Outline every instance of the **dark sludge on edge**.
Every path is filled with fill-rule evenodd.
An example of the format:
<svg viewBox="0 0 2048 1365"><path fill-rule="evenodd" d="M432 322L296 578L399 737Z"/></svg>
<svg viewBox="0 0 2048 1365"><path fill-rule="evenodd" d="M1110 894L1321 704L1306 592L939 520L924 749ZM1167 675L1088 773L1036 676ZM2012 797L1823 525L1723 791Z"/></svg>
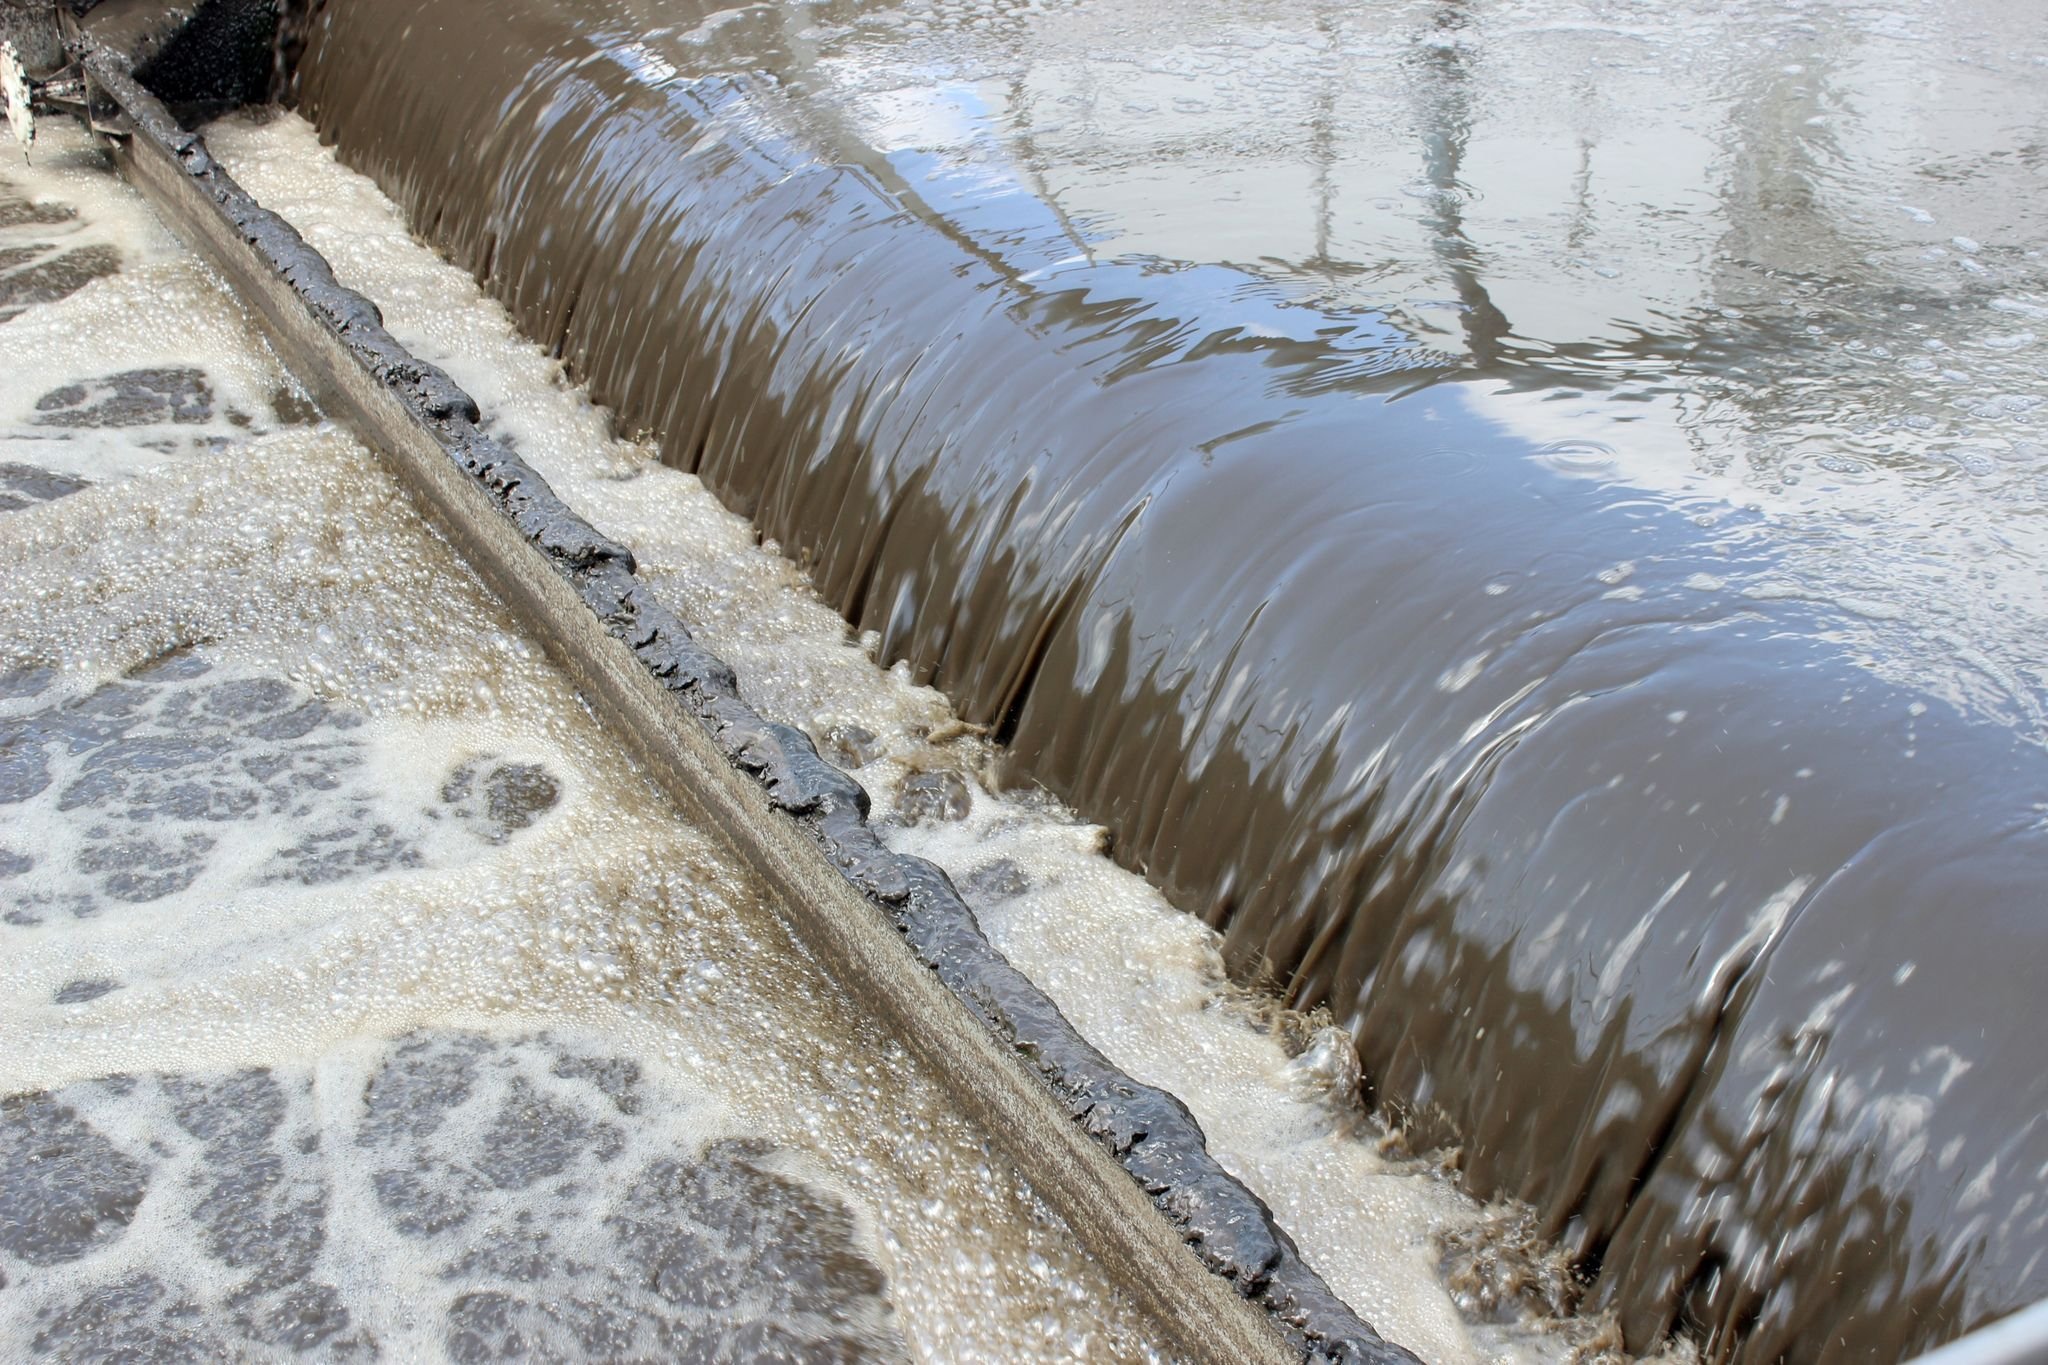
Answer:
<svg viewBox="0 0 2048 1365"><path fill-rule="evenodd" d="M1273 976L1298 1004L1326 1002L1356 1035L1378 1098L1423 1142L1460 1142L1471 1189L1531 1199L1639 1348L1678 1324L1702 1335L1713 1359L1890 1360L2048 1293L2041 1173L2048 1164L2048 1088L2029 1029L2048 933L2038 907L2048 760L2005 728L1875 675L1830 636L1837 608L1686 586L1766 569L1772 550L1734 514L1711 536L1667 504L1536 471L1529 442L1475 414L1429 352L1389 328L1377 349L1331 346L1308 308L1275 337L1232 330L1220 267L1106 265L1034 281L853 150L812 124L777 70L791 60L771 21L720 26L721 51L650 37L631 7L570 0L350 0L316 16L299 76L301 104L347 163L366 171L609 406L809 567L826 598L1010 744L1017 766L1111 828L1118 857L1223 930L1235 971ZM1637 565L1626 594L1602 576L1623 560Z"/></svg>
<svg viewBox="0 0 2048 1365"><path fill-rule="evenodd" d="M944 871L924 860L888 851L869 824L867 792L821 758L804 732L764 719L740 698L733 669L693 641L686 626L637 578L631 549L607 538L566 506L534 469L479 428L482 416L473 399L442 371L414 356L385 329L375 303L337 281L328 263L287 221L256 203L211 157L201 136L182 129L166 106L139 84L123 52L95 39L89 27L75 41L88 77L131 125L130 136L152 140L211 200L249 246L474 483L675 701L703 725L734 769L761 783L773 807L792 818L845 880L891 918L914 953L990 1033L1010 1043L1047 1083L1072 1119L1120 1163L1208 1269L1260 1308L1305 1361L1342 1365L1415 1365L1415 1356L1384 1339L1329 1290L1260 1200L1210 1155L1199 1126L1177 1098L1122 1073L1074 1030L1052 1002L993 948Z"/></svg>

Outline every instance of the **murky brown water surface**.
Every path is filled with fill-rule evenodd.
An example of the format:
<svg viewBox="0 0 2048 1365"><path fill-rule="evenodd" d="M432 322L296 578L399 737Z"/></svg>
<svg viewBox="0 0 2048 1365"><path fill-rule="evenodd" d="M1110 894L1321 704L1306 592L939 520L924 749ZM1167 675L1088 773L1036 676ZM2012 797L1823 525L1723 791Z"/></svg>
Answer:
<svg viewBox="0 0 2048 1365"><path fill-rule="evenodd" d="M362 1L327 8L303 74L307 111L608 404L808 566L829 601L1008 742L1017 767L1111 827L1119 856L1225 931L1233 964L1330 1006L1357 1036L1370 1081L1424 1139L1460 1140L1473 1186L1531 1198L1641 1343L1681 1320L1756 1358L1885 1359L2048 1292L2048 1089L2030 1026L2048 945L2038 894L2048 763L2042 749L2048 270L2041 257L2048 20L2025 3L1660 7L1612 4L685 5Z"/></svg>

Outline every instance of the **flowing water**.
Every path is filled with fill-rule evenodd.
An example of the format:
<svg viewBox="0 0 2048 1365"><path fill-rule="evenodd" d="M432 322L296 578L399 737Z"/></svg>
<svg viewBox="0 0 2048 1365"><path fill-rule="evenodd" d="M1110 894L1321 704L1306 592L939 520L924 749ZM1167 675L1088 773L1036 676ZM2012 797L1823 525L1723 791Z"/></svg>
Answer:
<svg viewBox="0 0 2048 1365"><path fill-rule="evenodd" d="M909 683L935 683L1003 745L999 761L1108 827L1116 857L1221 931L1230 967L1330 1010L1356 1040L1369 1087L1420 1143L1456 1141L1470 1187L1526 1196L1639 1347L1679 1323L1752 1358L1889 1359L2048 1292L2048 1089L2028 1022L2048 950L2035 887L2046 846L2040 517L2048 272L2040 251L2048 18L2028 3L1664 6L1563 1L1381 5L861 3L359 2L321 12L300 86L313 121L643 442L754 522ZM1007 952L1036 932L1029 859L978 869L946 810L1009 818L963 781L887 769L910 847L950 847ZM856 761L880 729L801 651L765 661L763 688ZM621 472L588 506L637 548L677 523ZM716 622L719 593L681 568L677 587ZM1056 982L1066 941L1032 971Z"/></svg>
<svg viewBox="0 0 2048 1365"><path fill-rule="evenodd" d="M1162 1359L1150 1325L1102 1284L1059 1223L896 1045L850 1007L782 932L758 890L675 815L353 439L321 422L215 281L165 233L76 128L46 122L34 165L0 168L0 251L37 285L0 329L0 939L0 1028L0 1358L59 1358ZM892 845L936 858L969 893L989 933L1119 1065L1176 1091L1348 1302L1432 1362L1536 1362L1602 1346L1598 1322L1549 1323L1569 1288L1511 1209L1481 1209L1426 1164L1386 1156L1356 1102L1357 1058L1342 1033L1267 1018L1226 979L1215 935L1101 855L1104 834L1047 799L990 790L995 751L904 669L885 672L793 568L702 487L631 441L459 271L413 242L397 209L289 115L213 126L214 153L382 304L393 331L476 393L497 427L585 515L632 542L648 577L737 668L753 703L806 726L871 788Z"/></svg>

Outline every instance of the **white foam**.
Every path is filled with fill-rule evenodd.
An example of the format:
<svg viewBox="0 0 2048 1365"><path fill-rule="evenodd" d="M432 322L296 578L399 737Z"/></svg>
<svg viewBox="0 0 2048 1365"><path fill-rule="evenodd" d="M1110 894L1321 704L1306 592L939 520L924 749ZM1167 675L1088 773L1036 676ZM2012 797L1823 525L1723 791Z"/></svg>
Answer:
<svg viewBox="0 0 2048 1365"><path fill-rule="evenodd" d="M849 1337L888 1357L902 1346L873 1274L825 1258L872 1259L873 1231L851 1215L816 1164L787 1151L757 1154L724 1106L704 1091L622 1061L605 1035L575 1028L522 1035L437 1029L393 1044L364 1038L326 1051L315 1064L201 1077L138 1077L68 1086L23 1125L82 1154L75 1175L130 1219L124 1232L111 1218L74 1240L86 1253L59 1261L46 1248L19 1293L0 1297L0 1331L72 1355L114 1343L152 1357L222 1353L226 1343L311 1347L342 1356L373 1348L397 1358L499 1359L506 1343L491 1320L507 1318L529 1348L554 1358L645 1353L767 1322L802 1339ZM796 1273L781 1285L760 1263L779 1253ZM791 1220L806 1224L812 1254L791 1253ZM134 1305L110 1322L97 1322L115 1298Z"/></svg>
<svg viewBox="0 0 2048 1365"><path fill-rule="evenodd" d="M201 1154L163 1118L178 1081L267 1067L287 1093L291 1138L319 1139L318 1160L278 1139L292 1188L324 1192L326 1241L316 1275L386 1351L411 1359L454 1349L446 1249L394 1255L363 1190L375 1172L349 1145L369 1073L409 1029L481 1028L499 1037L550 1032L642 1068L661 1122L624 1132L625 1150L691 1152L713 1137L743 1135L777 1149L767 1161L846 1202L898 1308L890 1327L921 1360L1156 1359L1141 1317L1107 1293L1058 1222L914 1064L791 945L755 889L659 797L364 451L334 428L226 428L219 445L136 451L153 427L108 429L83 471L94 486L0 516L0 752L37 770L7 790L0 871L0 1095L53 1091L150 1176L126 1232L58 1267L0 1251L0 1354L32 1341L53 1304L78 1323L109 1311L263 1353L261 1329L236 1320L248 1272L208 1250ZM84 210L78 228L120 245L126 270L0 325L0 387L19 400L118 366L169 363L202 371L219 395L262 394L282 376L215 286L171 249L105 169L49 158L11 180ZM494 765L545 771L557 798L508 825L479 791ZM443 1191L497 1109L486 1104L434 1146L425 1189ZM602 1222L576 1222L539 1197L525 1208L593 1262L606 1250ZM153 1303L80 1300L145 1269L167 1288ZM624 1196L626 1164L591 1174L590 1209L614 1208ZM257 1259L289 1230L259 1221L230 1235ZM247 685L268 691L261 715L209 719ZM297 764L307 780L268 805L262 778ZM316 704L338 719L308 728L266 720ZM167 747L95 764L125 737ZM480 1222L512 1217L518 1200L487 1194ZM566 1315L523 1327L561 1346ZM93 1088L118 1072L141 1077L127 1096ZM118 735L80 719L116 702ZM122 852L131 834L177 854ZM167 870L171 885L113 881Z"/></svg>
<svg viewBox="0 0 2048 1365"><path fill-rule="evenodd" d="M0 187L35 205L76 214L66 220L0 226L0 250L23 253L19 271L81 266L79 273L119 266L61 299L39 304L0 324L0 464L19 463L97 481L124 477L200 450L214 449L273 425L274 399L291 384L268 350L248 328L233 297L113 174L107 156L76 123L46 121L34 165L0 163ZM157 403L129 404L129 412L109 412L107 377L137 374L165 388ZM206 363L204 393L176 389L198 358Z"/></svg>

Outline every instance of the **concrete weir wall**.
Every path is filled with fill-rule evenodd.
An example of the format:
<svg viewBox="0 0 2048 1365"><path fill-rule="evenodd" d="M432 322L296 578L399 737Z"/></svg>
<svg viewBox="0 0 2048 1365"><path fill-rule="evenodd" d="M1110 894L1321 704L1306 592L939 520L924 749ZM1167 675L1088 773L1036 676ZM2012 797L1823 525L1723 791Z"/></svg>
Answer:
<svg viewBox="0 0 2048 1365"><path fill-rule="evenodd" d="M1188 262L1037 275L905 188L780 73L791 56L774 33L721 25L717 47L648 35L631 5L567 0L335 0L313 16L298 87L305 111L609 405L807 565L829 600L1010 742L1018 767L1115 831L1117 855L1224 930L1235 966L1330 1008L1355 1031L1376 1095L1424 1140L1458 1141L1471 1185L1532 1199L1640 1346L1681 1320L1703 1332L1716 1358L1889 1360L2048 1293L2048 1084L2028 1029L2048 948L2038 889L2048 757L2013 730L1868 670L1841 641L1835 605L1715 589L1776 552L1732 517L1711 534L1667 504L1546 471L1526 440L1485 416L1444 361L1389 326L1366 348L1352 318L1341 346L1312 308L1241 327L1229 270Z"/></svg>
<svg viewBox="0 0 2048 1365"><path fill-rule="evenodd" d="M116 133L117 161L179 233L221 271L325 411L361 433L428 514L643 760L670 796L775 891L781 913L839 984L917 1053L1074 1232L1108 1278L1144 1306L1192 1358L1398 1364L1416 1359L1357 1317L1304 1262L1264 1205L1214 1159L1184 1105L1118 1070L1068 1024L1055 1005L991 946L953 886L935 865L887 850L868 823L866 792L822 760L804 733L764 719L740 698L733 669L703 649L636 575L633 554L578 517L531 467L482 429L478 405L444 373L416 358L386 330L375 303L345 286L289 223L256 203L136 77L122 29L88 26L75 37L95 117Z"/></svg>

